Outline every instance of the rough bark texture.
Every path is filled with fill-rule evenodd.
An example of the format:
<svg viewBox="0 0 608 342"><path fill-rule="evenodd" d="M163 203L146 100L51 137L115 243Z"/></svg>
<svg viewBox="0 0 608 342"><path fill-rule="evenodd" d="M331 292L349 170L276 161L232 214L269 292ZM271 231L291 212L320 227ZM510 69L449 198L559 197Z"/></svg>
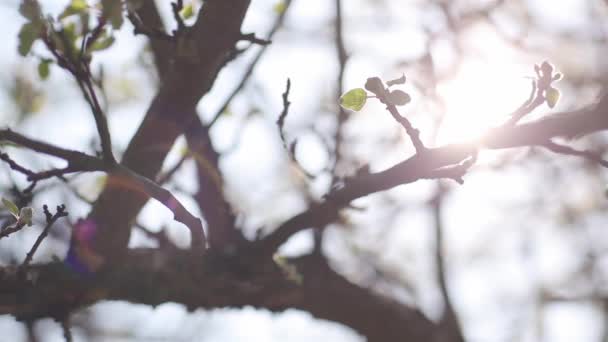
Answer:
<svg viewBox="0 0 608 342"><path fill-rule="evenodd" d="M164 56L161 69L162 83L159 91L152 102L141 125L132 139L121 161L123 165L144 176L153 179L158 173L167 154L177 137L196 120L196 106L201 97L211 88L218 73L227 60L241 36L240 28L249 4L250 0L214 0L205 2L195 25L183 35L183 39L191 40L196 46L197 56L180 56L180 51L175 46L169 46L170 50L162 52L159 56ZM110 179L107 186L96 202L89 217L97 226L97 232L93 244L93 249L108 261L119 260L126 250L129 239L132 221L146 201L146 197L125 187L120 180ZM153 14L145 18L157 21ZM165 46L154 46L158 51Z"/></svg>
<svg viewBox="0 0 608 342"><path fill-rule="evenodd" d="M331 269L323 258L315 255L292 260L303 280L301 284L288 280L282 270L271 261L262 262L254 258L247 259L210 254L204 263L192 264L189 252L175 250L170 253L143 249L131 250L120 266L104 269L90 277L78 277L61 263L36 266L28 271L27 280L19 277L16 270L5 269L0 272L0 314L13 314L19 319L28 320L45 317L60 318L72 310L103 300L121 300L155 306L167 302L183 303L188 309L250 306L278 311L290 308L296 308L308 311L316 317L343 323L364 336L371 342L382 341L434 341L433 337L438 333L436 325L414 309L378 295L351 283Z"/></svg>

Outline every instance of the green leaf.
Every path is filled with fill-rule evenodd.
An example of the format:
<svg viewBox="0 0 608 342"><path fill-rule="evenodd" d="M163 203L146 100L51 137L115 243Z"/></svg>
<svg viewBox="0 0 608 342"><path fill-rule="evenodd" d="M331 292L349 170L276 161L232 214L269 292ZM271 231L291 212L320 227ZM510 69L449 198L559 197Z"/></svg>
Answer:
<svg viewBox="0 0 608 342"><path fill-rule="evenodd" d="M122 26L123 22L122 8L122 4L120 0L102 0L102 5L103 9L102 12L102 16L111 22L112 27L117 30Z"/></svg>
<svg viewBox="0 0 608 342"><path fill-rule="evenodd" d="M18 218L19 216L19 208L11 201L7 199L2 197L2 199L1 199L3 204L15 218Z"/></svg>
<svg viewBox="0 0 608 342"><path fill-rule="evenodd" d="M19 13L24 17L29 20L33 22L37 22L42 18L42 14L41 9L37 0L22 0L19 9Z"/></svg>
<svg viewBox="0 0 608 342"><path fill-rule="evenodd" d="M406 78L404 74L403 73L402 77L392 80L391 80L387 82L387 86L389 87L393 85L396 85L403 84L406 82Z"/></svg>
<svg viewBox="0 0 608 342"><path fill-rule="evenodd" d="M273 7L274 12L278 14L280 14L284 13L287 8L285 1L278 1Z"/></svg>
<svg viewBox="0 0 608 342"><path fill-rule="evenodd" d="M90 47L87 52L90 52L104 50L108 48L114 43L115 39L113 36L108 36L104 34L95 41Z"/></svg>
<svg viewBox="0 0 608 342"><path fill-rule="evenodd" d="M355 111L360 111L366 103L367 97L367 92L362 88L356 88L347 92L340 97L340 104L343 108Z"/></svg>
<svg viewBox="0 0 608 342"><path fill-rule="evenodd" d="M546 96L545 94L546 101L548 105L550 108L554 108L556 104L557 104L559 100L561 95L559 90L558 89L553 87L549 87L546 91Z"/></svg>
<svg viewBox="0 0 608 342"><path fill-rule="evenodd" d="M180 16L184 19L188 19L194 16L194 6L192 3L188 3L190 4L185 5L180 12Z"/></svg>
<svg viewBox="0 0 608 342"><path fill-rule="evenodd" d="M405 92L401 90L396 90L392 91L388 94L387 99L390 103L396 106L401 106L406 104L410 102L412 100L411 99L410 95Z"/></svg>
<svg viewBox="0 0 608 342"><path fill-rule="evenodd" d="M39 25L30 22L23 25L20 30L18 36L18 51L21 56L26 56L30 51L35 40L39 38Z"/></svg>
<svg viewBox="0 0 608 342"><path fill-rule="evenodd" d="M33 207L23 207L19 212L19 216L18 221L23 224L27 224L28 226L32 226L33 211Z"/></svg>
<svg viewBox="0 0 608 342"><path fill-rule="evenodd" d="M50 65L52 61L53 60L47 59L42 59L38 65L38 73L41 79L43 80L47 79L50 73Z"/></svg>
<svg viewBox="0 0 608 342"><path fill-rule="evenodd" d="M88 9L88 6L85 0L72 0L71 2L66 8L59 16L59 19L63 19L69 16L77 14L81 14Z"/></svg>

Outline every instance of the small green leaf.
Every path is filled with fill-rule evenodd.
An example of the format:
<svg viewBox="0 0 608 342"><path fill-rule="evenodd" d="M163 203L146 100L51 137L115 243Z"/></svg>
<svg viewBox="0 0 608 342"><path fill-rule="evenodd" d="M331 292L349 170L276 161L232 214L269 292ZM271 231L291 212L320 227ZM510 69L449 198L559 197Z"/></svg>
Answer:
<svg viewBox="0 0 608 342"><path fill-rule="evenodd" d="M47 79L50 73L50 65L52 61L53 60L47 59L42 59L38 65L38 73L41 79L43 80Z"/></svg>
<svg viewBox="0 0 608 342"><path fill-rule="evenodd" d="M560 98L560 92L557 88L551 87L549 87L546 91L546 96L545 94L546 101L547 103L550 108L554 108L555 106L558 102Z"/></svg>
<svg viewBox="0 0 608 342"><path fill-rule="evenodd" d="M104 50L108 48L114 43L115 39L113 36L107 36L103 36L98 38L90 47L87 52L90 52Z"/></svg>
<svg viewBox="0 0 608 342"><path fill-rule="evenodd" d="M194 16L194 6L192 3L188 3L190 4L185 5L180 12L180 16L184 19L186 19L186 20Z"/></svg>
<svg viewBox="0 0 608 342"><path fill-rule="evenodd" d="M3 204L15 218L18 218L19 216L19 208L11 201L5 198L2 198L2 202Z"/></svg>
<svg viewBox="0 0 608 342"><path fill-rule="evenodd" d="M33 22L37 22L42 18L42 14L41 9L37 0L22 0L19 9L19 13L24 17L29 20Z"/></svg>
<svg viewBox="0 0 608 342"><path fill-rule="evenodd" d="M33 211L33 207L22 207L19 213L18 223L19 222L23 224L27 224L28 226L32 226Z"/></svg>
<svg viewBox="0 0 608 342"><path fill-rule="evenodd" d="M88 8L87 2L84 0L72 0L69 6L75 10L80 11L84 10Z"/></svg>
<svg viewBox="0 0 608 342"><path fill-rule="evenodd" d="M72 0L71 2L59 16L60 20L75 14L81 14L88 9L88 6L85 0Z"/></svg>
<svg viewBox="0 0 608 342"><path fill-rule="evenodd" d="M411 99L410 95L405 92L401 90L395 90L393 91L392 91L388 94L387 99L390 103L396 106L402 106L410 102L412 100Z"/></svg>
<svg viewBox="0 0 608 342"><path fill-rule="evenodd" d="M122 8L122 4L120 0L102 0L102 8L103 6L102 16L111 22L112 27L117 30L122 26L123 22Z"/></svg>
<svg viewBox="0 0 608 342"><path fill-rule="evenodd" d="M556 82L557 81L561 80L563 78L563 74L558 72L553 75L553 77L552 81Z"/></svg>
<svg viewBox="0 0 608 342"><path fill-rule="evenodd" d="M30 51L35 40L39 38L39 26L33 23L27 23L22 26L18 35L18 51L21 56L26 56Z"/></svg>
<svg viewBox="0 0 608 342"><path fill-rule="evenodd" d="M347 92L341 96L340 100L340 104L343 108L355 111L360 111L366 103L367 97L367 93L364 89L360 88L356 88Z"/></svg>
<svg viewBox="0 0 608 342"><path fill-rule="evenodd" d="M274 12L278 14L280 14L284 13L287 8L285 1L278 1L273 7Z"/></svg>
<svg viewBox="0 0 608 342"><path fill-rule="evenodd" d="M395 85L404 84L406 81L406 77L403 73L402 77L392 80L388 81L387 84L388 87Z"/></svg>

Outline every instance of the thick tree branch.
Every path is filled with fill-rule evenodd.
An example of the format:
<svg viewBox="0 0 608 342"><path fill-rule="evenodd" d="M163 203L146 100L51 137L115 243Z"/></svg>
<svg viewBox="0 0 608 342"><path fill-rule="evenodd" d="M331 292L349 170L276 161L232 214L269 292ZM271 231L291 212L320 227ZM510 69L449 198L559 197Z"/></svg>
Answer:
<svg viewBox="0 0 608 342"><path fill-rule="evenodd" d="M64 159L68 163L68 167L59 170L61 175L68 172L95 171L102 171L108 173L111 182L115 182L132 192L136 192L145 199L154 198L174 213L174 219L186 225L191 231L193 248L202 252L206 245L206 240L200 219L195 217L168 191L144 176L140 175L124 166L110 162L76 151L68 150L28 138L9 129L0 130L0 140L6 140L38 152ZM41 174L52 176L58 175L55 170L39 173L34 173L19 166L18 169L25 172L34 181L38 180Z"/></svg>
<svg viewBox="0 0 608 342"><path fill-rule="evenodd" d="M173 61L162 79L161 88L151 104L142 123L132 139L123 157L122 165L149 179L154 179L160 170L164 159L177 137L181 134L194 122L196 114L196 105L201 97L211 88L227 54L231 51L241 35L240 27L251 0L205 0L196 22L180 39L195 47L196 56L182 56L174 46L168 59ZM89 216L100 228L94 248L99 253L110 259L119 259L126 250L130 234L130 223L146 202L147 197L119 186L118 183L109 182L95 204Z"/></svg>
<svg viewBox="0 0 608 342"><path fill-rule="evenodd" d="M245 241L244 237L235 224L236 219L229 204L225 199L223 191L224 182L219 167L219 155L214 149L207 129L196 115L195 120L185 134L191 154L196 162L197 171L198 189L194 197L200 208L207 225L210 247L233 252L236 246Z"/></svg>
<svg viewBox="0 0 608 342"><path fill-rule="evenodd" d="M169 36L164 33L164 26L156 5L154 1L143 1L141 6L136 11L137 18L130 13L129 17L135 28L135 33L143 33L149 37L149 41L153 54L157 71L161 80L165 79L169 71L170 63L172 52L170 39L162 39Z"/></svg>
<svg viewBox="0 0 608 342"><path fill-rule="evenodd" d="M106 169L103 160L77 151L65 149L40 141L28 138L9 129L2 129L0 132L0 140L12 142L16 144L27 148L36 152L52 156L65 160L72 169L76 171L97 171Z"/></svg>
<svg viewBox="0 0 608 342"><path fill-rule="evenodd" d="M290 219L281 225L272 233L260 242L262 248L266 253L271 254L292 235L298 231L312 227L322 227L336 219L340 209L345 207L354 199L422 179L445 177L440 170L458 164L475 155L479 148L498 149L543 145L552 138L561 137L569 138L583 136L594 132L608 129L608 100L606 96L595 106L590 106L578 111L554 114L533 122L516 125L506 124L489 131L480 141L448 145L436 148L429 148L390 168L376 173L365 173L345 180L344 186L333 191L328 195L325 201Z"/></svg>
<svg viewBox="0 0 608 342"><path fill-rule="evenodd" d="M296 308L308 311L318 318L333 320L352 327L372 342L397 341L432 341L437 332L437 326L416 310L351 283L331 269L323 259L316 256L307 256L290 261L302 276L302 283L298 284L286 279L281 269L269 259L262 262L256 259L247 259L242 256L229 258L211 253L202 266L192 267L189 262L190 254L174 249L169 254L158 250L137 249L130 251L122 263L101 271L89 277L78 277L72 273L61 263L31 266L26 277L20 279L11 268L0 268L0 314L11 314L23 320L47 317L66 317L75 310L102 300L118 300L155 306L167 302L183 303L189 310L249 306L277 311ZM35 275L37 281L36 286L31 286L29 280Z"/></svg>

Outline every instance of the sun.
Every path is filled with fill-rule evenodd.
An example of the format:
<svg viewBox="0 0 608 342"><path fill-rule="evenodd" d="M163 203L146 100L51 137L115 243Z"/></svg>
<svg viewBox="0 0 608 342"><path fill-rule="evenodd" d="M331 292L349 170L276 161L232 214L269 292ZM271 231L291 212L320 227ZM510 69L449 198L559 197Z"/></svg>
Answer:
<svg viewBox="0 0 608 342"><path fill-rule="evenodd" d="M505 61L490 61L469 59L461 64L455 76L439 85L438 92L445 102L446 113L438 132L437 139L438 144L466 142L483 135L488 129L504 121L509 115L528 98L531 87L529 77L532 73L525 70L523 66Z"/></svg>

